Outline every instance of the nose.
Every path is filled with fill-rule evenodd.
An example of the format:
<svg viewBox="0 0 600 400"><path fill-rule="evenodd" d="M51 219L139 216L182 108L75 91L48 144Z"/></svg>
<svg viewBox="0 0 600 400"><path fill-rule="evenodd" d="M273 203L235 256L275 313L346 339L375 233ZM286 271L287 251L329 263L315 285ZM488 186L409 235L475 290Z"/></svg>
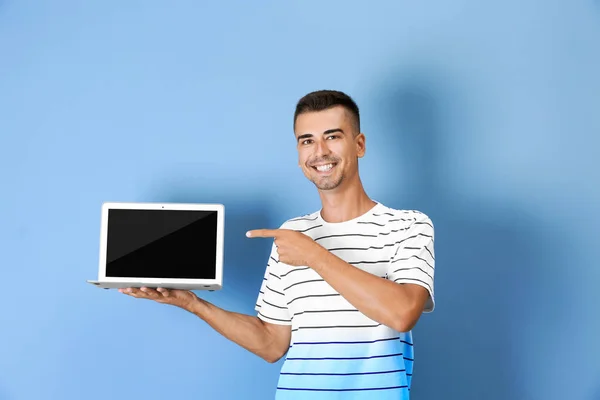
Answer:
<svg viewBox="0 0 600 400"><path fill-rule="evenodd" d="M326 141L322 140L318 140L316 143L316 154L319 156L328 155L330 152L330 150L327 145Z"/></svg>

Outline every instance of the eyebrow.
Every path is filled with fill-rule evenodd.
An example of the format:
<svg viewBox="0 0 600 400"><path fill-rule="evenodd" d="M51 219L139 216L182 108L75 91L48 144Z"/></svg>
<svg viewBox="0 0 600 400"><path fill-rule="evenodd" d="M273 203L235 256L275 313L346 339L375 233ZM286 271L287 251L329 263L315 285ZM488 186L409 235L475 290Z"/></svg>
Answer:
<svg viewBox="0 0 600 400"><path fill-rule="evenodd" d="M330 129L323 132L322 135L325 135L337 132L339 132L343 134L345 133L342 129L338 128L333 128L335 129ZM313 137L313 134L309 133L301 135L297 138L298 141L303 140L308 138Z"/></svg>

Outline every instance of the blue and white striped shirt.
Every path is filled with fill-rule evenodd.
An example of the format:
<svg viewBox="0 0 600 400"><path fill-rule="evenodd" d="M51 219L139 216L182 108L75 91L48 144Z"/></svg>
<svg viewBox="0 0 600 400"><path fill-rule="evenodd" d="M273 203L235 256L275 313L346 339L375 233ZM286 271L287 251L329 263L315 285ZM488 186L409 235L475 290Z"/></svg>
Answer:
<svg viewBox="0 0 600 400"><path fill-rule="evenodd" d="M369 318L360 312L309 267L295 267L279 262L277 250L274 245L256 305L258 317L269 323L291 325L292 333L290 346L280 373L276 400L304 399L310 396L311 400L326 399L409 399L414 359L412 332L398 332ZM329 223L323 220L319 212L286 221L281 228L303 232L332 253L354 266L396 283L422 285L431 294L424 311L431 312L434 307L434 227L428 216L418 211L395 210L378 203L369 212L352 220L339 223Z"/></svg>

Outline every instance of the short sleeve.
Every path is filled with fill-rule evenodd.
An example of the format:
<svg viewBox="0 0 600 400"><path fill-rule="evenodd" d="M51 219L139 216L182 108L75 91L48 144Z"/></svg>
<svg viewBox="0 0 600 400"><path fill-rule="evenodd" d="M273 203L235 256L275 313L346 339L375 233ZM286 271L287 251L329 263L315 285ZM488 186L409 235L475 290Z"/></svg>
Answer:
<svg viewBox="0 0 600 400"><path fill-rule="evenodd" d="M282 278L278 273L280 269L278 266L278 256L276 247L273 243L271 254L266 268L265 273L255 307L258 317L264 321L270 323L282 325L291 325L291 318L285 298L282 282Z"/></svg>
<svg viewBox="0 0 600 400"><path fill-rule="evenodd" d="M424 308L424 312L432 312L435 306L434 293L434 277L435 263L434 240L434 227L432 222L426 214L419 213L417 219L405 233L404 237L400 239L393 257L388 268L388 279L396 283L411 284L419 285L427 289L429 293L429 298Z"/></svg>

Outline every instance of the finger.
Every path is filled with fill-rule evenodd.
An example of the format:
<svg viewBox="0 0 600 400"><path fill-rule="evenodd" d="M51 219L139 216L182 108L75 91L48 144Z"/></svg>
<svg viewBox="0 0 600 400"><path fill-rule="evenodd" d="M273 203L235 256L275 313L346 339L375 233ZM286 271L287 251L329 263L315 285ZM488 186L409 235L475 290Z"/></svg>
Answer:
<svg viewBox="0 0 600 400"><path fill-rule="evenodd" d="M121 291L121 292L131 296L137 298L149 299L158 298L158 294L151 289L143 287L141 288L127 288L119 290Z"/></svg>
<svg viewBox="0 0 600 400"><path fill-rule="evenodd" d="M141 287L140 289L140 293L141 291L143 296L144 294L146 297L154 299L159 298L160 294L155 290L151 288L145 287Z"/></svg>
<svg viewBox="0 0 600 400"><path fill-rule="evenodd" d="M157 292L159 293L159 296L164 297L169 297L170 295L170 291L168 289L162 288L157 288Z"/></svg>
<svg viewBox="0 0 600 400"><path fill-rule="evenodd" d="M247 232L246 235L247 237L252 238L261 237L259 238L275 237L280 233L280 229L258 229L256 230L252 230Z"/></svg>
<svg viewBox="0 0 600 400"><path fill-rule="evenodd" d="M129 288L125 288L119 289L120 292L133 297L139 297L140 293L139 289L130 287Z"/></svg>

